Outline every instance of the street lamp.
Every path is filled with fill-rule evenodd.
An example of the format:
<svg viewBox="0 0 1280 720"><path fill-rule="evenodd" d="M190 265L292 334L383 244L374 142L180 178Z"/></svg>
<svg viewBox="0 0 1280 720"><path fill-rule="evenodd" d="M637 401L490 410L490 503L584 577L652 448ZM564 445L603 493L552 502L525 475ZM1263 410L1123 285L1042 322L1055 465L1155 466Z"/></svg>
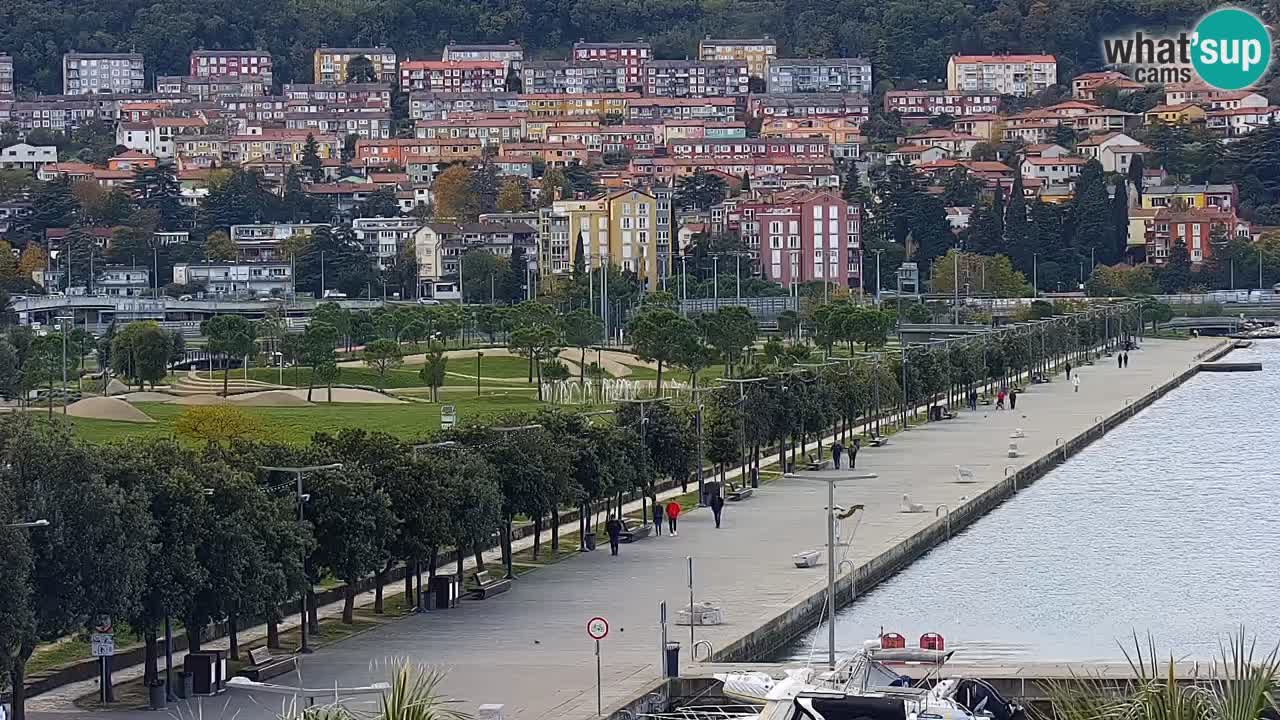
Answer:
<svg viewBox="0 0 1280 720"><path fill-rule="evenodd" d="M66 393L67 379L67 332L66 321L74 322L74 316L58 316L54 318L59 322L59 328L62 339L62 377L63 411L64 417L68 412L67 407L68 403Z"/></svg>
<svg viewBox="0 0 1280 720"><path fill-rule="evenodd" d="M828 484L827 518L827 545L828 605L827 609L828 623L828 662L830 671L836 668L835 650L836 646L835 623L835 586L836 572L835 549L836 545L835 530L836 522L835 487L837 483L842 481L875 479L879 475L872 473L861 474L836 471L819 471L819 473L811 473L804 475L790 475L794 478L820 480ZM860 510L864 509L864 505L855 505L840 517L845 518Z"/></svg>
<svg viewBox="0 0 1280 720"><path fill-rule="evenodd" d="M260 466L259 469L268 472L278 472L292 474L296 477L296 486L295 491L298 513L298 523L305 522L305 500L310 497L303 494L303 478L306 473L342 469L343 463L331 463L331 464L311 466ZM308 654L312 652L308 644L307 625L307 596L310 589L310 581L306 576L305 557L304 553L302 566L307 587L303 592L301 598L301 614L300 631L301 643L299 653Z"/></svg>

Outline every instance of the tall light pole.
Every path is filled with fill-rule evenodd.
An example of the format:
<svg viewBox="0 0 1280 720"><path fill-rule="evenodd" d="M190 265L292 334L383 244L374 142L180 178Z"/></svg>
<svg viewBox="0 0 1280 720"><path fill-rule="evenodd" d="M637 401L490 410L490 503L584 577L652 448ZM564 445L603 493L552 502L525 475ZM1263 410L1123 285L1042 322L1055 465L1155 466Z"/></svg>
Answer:
<svg viewBox="0 0 1280 720"><path fill-rule="evenodd" d="M68 380L67 373L67 321L74 323L74 316L59 316L54 318L59 322L59 326L62 342L62 379L63 411L64 417L68 412L67 408L68 402L66 386Z"/></svg>
<svg viewBox="0 0 1280 720"><path fill-rule="evenodd" d="M681 268L680 288L681 296L681 315L687 317L686 300L687 302L686 261L686 257L683 253L680 258Z"/></svg>
<svg viewBox="0 0 1280 720"><path fill-rule="evenodd" d="M1038 253L1033 253L1033 297L1037 298L1039 297L1038 288Z"/></svg>
<svg viewBox="0 0 1280 720"><path fill-rule="evenodd" d="M874 250L876 257L876 273L875 298L877 306L880 304L881 298L881 256L884 251L884 248Z"/></svg>
<svg viewBox="0 0 1280 720"><path fill-rule="evenodd" d="M1263 288L1263 264L1262 249L1259 245L1258 250L1258 282L1260 292Z"/></svg>
<svg viewBox="0 0 1280 720"><path fill-rule="evenodd" d="M736 264L736 271L735 275L736 283L736 301L738 305L742 305L741 284L741 254L735 254Z"/></svg>
<svg viewBox="0 0 1280 720"><path fill-rule="evenodd" d="M9 523L0 526L7 529L31 529L48 527L51 523L46 519L40 519L35 521L25 522Z"/></svg>
<svg viewBox="0 0 1280 720"><path fill-rule="evenodd" d="M300 525L305 521L305 502L309 497L303 493L303 478L307 473L341 469L342 463L310 466L260 466L259 469L268 472L280 472L294 475L296 480L295 493L298 514L297 518ZM309 654L313 650L308 646L307 617L307 599L310 589L310 581L306 574L305 557L305 552L302 558L302 568L306 587L301 594L300 635L301 643L298 653Z"/></svg>
<svg viewBox="0 0 1280 720"><path fill-rule="evenodd" d="M714 308L717 312L719 309L718 276L718 262L719 256L713 256L713 284Z"/></svg>

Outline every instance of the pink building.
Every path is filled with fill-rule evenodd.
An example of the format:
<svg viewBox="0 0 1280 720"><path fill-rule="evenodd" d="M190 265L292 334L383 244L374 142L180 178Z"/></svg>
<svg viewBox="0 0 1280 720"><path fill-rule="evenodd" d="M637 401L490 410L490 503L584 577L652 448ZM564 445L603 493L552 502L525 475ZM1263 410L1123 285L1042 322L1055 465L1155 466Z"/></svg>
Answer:
<svg viewBox="0 0 1280 720"><path fill-rule="evenodd" d="M620 62L626 65L626 91L640 91L644 88L645 65L653 58L651 45L647 42L587 42L579 41L573 45L572 59L576 61L607 61Z"/></svg>
<svg viewBox="0 0 1280 720"><path fill-rule="evenodd" d="M258 50L193 50L190 55L190 76L201 77L271 76L273 67L272 58L269 52Z"/></svg>
<svg viewBox="0 0 1280 720"><path fill-rule="evenodd" d="M797 189L780 192L737 205L738 229L745 244L755 257L762 275L781 284L827 281L840 286L858 286L861 275L861 205L843 200L837 191Z"/></svg>

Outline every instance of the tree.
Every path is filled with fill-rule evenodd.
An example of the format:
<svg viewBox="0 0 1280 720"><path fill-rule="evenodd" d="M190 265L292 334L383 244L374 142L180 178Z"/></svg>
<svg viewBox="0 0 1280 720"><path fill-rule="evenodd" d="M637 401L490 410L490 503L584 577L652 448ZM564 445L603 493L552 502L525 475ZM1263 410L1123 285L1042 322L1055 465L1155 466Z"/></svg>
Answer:
<svg viewBox="0 0 1280 720"><path fill-rule="evenodd" d="M431 402L438 402L438 389L445 384L448 362L444 343L434 341L430 342L424 355L424 364L419 374L424 384L431 388Z"/></svg>
<svg viewBox="0 0 1280 720"><path fill-rule="evenodd" d="M1157 272L1156 279L1161 291L1165 294L1174 294L1186 291L1191 285L1191 264L1188 250L1185 241L1179 239L1169 251L1169 255L1166 262Z"/></svg>
<svg viewBox="0 0 1280 720"><path fill-rule="evenodd" d="M1135 153L1132 159L1127 175L1127 181L1134 189L1138 203L1141 203L1143 193L1145 189L1145 162L1143 153Z"/></svg>
<svg viewBox="0 0 1280 720"><path fill-rule="evenodd" d="M585 384L586 354L587 348L601 341L603 337L604 329L603 322L588 309L578 309L565 316L562 320L563 334L566 345L580 349L580 382Z"/></svg>
<svg viewBox="0 0 1280 720"><path fill-rule="evenodd" d="M34 272L40 271L48 269L48 259L42 247L34 244L28 244L19 258L17 271L20 278L30 279Z"/></svg>
<svg viewBox="0 0 1280 720"><path fill-rule="evenodd" d="M440 220L448 220L459 222L474 220L474 200L471 195L472 189L472 171L464 164L456 164L451 166L435 178L432 188L434 197L436 218Z"/></svg>
<svg viewBox="0 0 1280 720"><path fill-rule="evenodd" d="M931 291L935 293L954 293L956 285L955 271L958 264L960 272L960 286L964 292L976 292L989 293L997 297L1021 297L1028 294L1029 288L1025 276L1015 270L1007 256L999 255L992 257L952 250L934 263L930 284Z"/></svg>
<svg viewBox="0 0 1280 720"><path fill-rule="evenodd" d="M641 360L657 363L656 392L661 394L664 365L669 364L676 356L677 343L682 335L697 332L691 323L670 308L646 306L638 313L634 315L628 325L628 334L634 351Z"/></svg>
<svg viewBox="0 0 1280 720"><path fill-rule="evenodd" d="M367 344L363 352L364 362L378 373L380 387L385 388L386 376L387 372L403 364L403 356L399 342L393 339L379 339Z"/></svg>
<svg viewBox="0 0 1280 720"><path fill-rule="evenodd" d="M178 230L187 227L188 211L182 204L179 185L173 172L169 167L139 168L130 183L129 192L138 209L154 213L157 230Z"/></svg>
<svg viewBox="0 0 1280 720"><path fill-rule="evenodd" d="M755 340L758 334L758 328L755 320L744 307L736 306L721 309L717 312L703 315L700 319L700 325L707 342L716 349L726 364L726 374L730 376L735 365L740 359L742 354Z"/></svg>
<svg viewBox="0 0 1280 720"><path fill-rule="evenodd" d="M377 190L356 206L354 213L356 217L364 218L375 217L383 217L388 218L400 216L400 208L394 192L391 188L384 187Z"/></svg>
<svg viewBox="0 0 1280 720"><path fill-rule="evenodd" d="M260 419L249 415L239 408L225 405L189 406L174 422L174 429L178 436L191 440L198 440L207 445L229 446L234 443L257 439L261 436L265 427Z"/></svg>
<svg viewBox="0 0 1280 720"><path fill-rule="evenodd" d="M1072 206L1072 220L1074 227L1073 245L1081 255L1088 256L1090 251L1094 251L1099 262L1112 264L1120 259L1115 254L1114 228L1109 210L1109 196L1100 163L1096 160L1090 160L1084 167L1077 183L1075 196Z"/></svg>
<svg viewBox="0 0 1280 720"><path fill-rule="evenodd" d="M943 189L943 203L949 207L973 207L977 202L977 198L981 185L980 181L970 177L967 168L958 165L949 172L944 180Z"/></svg>
<svg viewBox="0 0 1280 720"><path fill-rule="evenodd" d="M508 213L520 212L526 210L528 206L527 199L528 194L527 185L523 178L513 176L507 178L502 185L496 201L496 208L499 212Z"/></svg>
<svg viewBox="0 0 1280 720"><path fill-rule="evenodd" d="M1106 255L1107 258L1118 260L1122 259L1126 256L1128 249L1129 221L1129 211L1127 182L1121 177L1115 184L1114 193L1109 206L1109 221L1111 225L1111 236L1115 244L1114 248L1110 249Z"/></svg>
<svg viewBox="0 0 1280 720"><path fill-rule="evenodd" d="M303 148L301 164L306 171L308 180L313 183L319 183L324 179L322 159L319 154L319 146L313 133L308 133Z"/></svg>
<svg viewBox="0 0 1280 720"><path fill-rule="evenodd" d="M321 568L345 583L342 623L354 623L353 611L358 582L381 568L388 555L388 546L391 540L390 531L395 521L386 492L376 486L367 470L358 466L337 471L318 472L307 476L307 482L314 488L308 514L317 542L312 559L314 567Z"/></svg>
<svg viewBox="0 0 1280 720"><path fill-rule="evenodd" d="M234 261L236 254L236 246L225 231L218 230L210 233L206 236L205 255L209 261L220 262Z"/></svg>
<svg viewBox="0 0 1280 720"><path fill-rule="evenodd" d="M359 55L350 59L346 66L346 83L375 83L379 81L378 74L373 62L367 57L363 55Z"/></svg>
<svg viewBox="0 0 1280 720"><path fill-rule="evenodd" d="M245 359L253 352L255 340L255 328L251 322L239 315L218 315L202 323L200 332L208 338L207 348L210 352L220 354L223 362L223 395L228 396L230 362L231 358L237 357Z"/></svg>
<svg viewBox="0 0 1280 720"><path fill-rule="evenodd" d="M1008 201L1005 210L1003 223L1004 233L1004 247L1014 261L1015 265L1021 268L1027 268L1032 265L1034 256L1037 250L1036 237L1028 212L1021 173L1016 171ZM1020 163L1015 158L1014 167L1020 167Z"/></svg>
<svg viewBox="0 0 1280 720"><path fill-rule="evenodd" d="M538 401L543 401L542 360L559 354L560 334L554 322L538 322L531 324L515 326L510 334L508 341L510 348L519 355L529 358L537 370Z"/></svg>
<svg viewBox="0 0 1280 720"><path fill-rule="evenodd" d="M690 175L683 177L678 181L674 196L675 207L682 209L696 208L705 211L710 210L711 206L724 200L728 194L728 187L724 180L718 176L700 170Z"/></svg>

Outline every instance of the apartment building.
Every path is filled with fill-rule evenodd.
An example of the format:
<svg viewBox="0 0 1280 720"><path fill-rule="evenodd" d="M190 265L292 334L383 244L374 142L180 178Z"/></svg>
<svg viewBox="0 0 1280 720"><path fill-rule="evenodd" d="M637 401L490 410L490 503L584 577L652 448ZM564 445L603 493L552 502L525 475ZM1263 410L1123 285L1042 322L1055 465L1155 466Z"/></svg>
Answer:
<svg viewBox="0 0 1280 720"><path fill-rule="evenodd" d="M415 138L391 138L374 140L359 140L356 144L356 161L367 166L396 165L407 168L410 162L428 160L439 163L480 159L483 152L481 140L468 138L445 138L432 140Z"/></svg>
<svg viewBox="0 0 1280 720"><path fill-rule="evenodd" d="M767 75L769 63L777 58L777 42L767 36L754 39L718 39L708 36L699 42L699 60L738 60L746 62L748 71L751 76L763 78Z"/></svg>
<svg viewBox="0 0 1280 720"><path fill-rule="evenodd" d="M751 158L770 159L780 158L807 161L830 161L831 155L830 145L826 139L818 137L804 138L752 138L717 140L705 139L673 139L666 142L666 156L677 159L747 159Z"/></svg>
<svg viewBox="0 0 1280 720"><path fill-rule="evenodd" d="M1212 258L1216 249L1235 235L1248 236L1248 224L1241 222L1233 209L1214 207L1163 207L1130 210L1128 245L1129 252L1145 258L1147 262L1157 265L1166 263L1174 246L1180 243L1185 245L1191 262L1197 265Z"/></svg>
<svg viewBox="0 0 1280 720"><path fill-rule="evenodd" d="M230 77L249 76L253 77L266 76L270 78L273 72L273 62L270 53L260 50L201 50L193 50L190 55L190 67L189 74L194 77Z"/></svg>
<svg viewBox="0 0 1280 720"><path fill-rule="evenodd" d="M11 99L14 97L14 65L12 57L4 53L0 53L0 100Z"/></svg>
<svg viewBox="0 0 1280 720"><path fill-rule="evenodd" d="M749 93L747 64L745 60L653 60L645 65L644 95L651 97L686 97L693 98L716 97L732 97Z"/></svg>
<svg viewBox="0 0 1280 720"><path fill-rule="evenodd" d="M627 69L626 91L639 92L644 84L643 68L653 57L651 45L645 41L627 42L609 42L597 43L580 41L574 44L572 51L572 59L576 61L595 61L604 60L624 63Z"/></svg>
<svg viewBox="0 0 1280 720"><path fill-rule="evenodd" d="M335 135L341 137L352 135L367 139L385 139L393 136L392 121L390 112L371 110L362 111L285 112L285 125L288 129L313 131L318 134Z"/></svg>
<svg viewBox="0 0 1280 720"><path fill-rule="evenodd" d="M861 284L861 206L842 199L837 191L790 190L739 204L739 231L745 245L758 262L761 274L785 286L792 283L829 282L839 286L852 287Z"/></svg>
<svg viewBox="0 0 1280 720"><path fill-rule="evenodd" d="M871 112L867 96L850 94L810 93L792 93L790 94L774 94L754 95L749 98L747 105L749 114L759 117L770 118L833 116L857 118L859 122L865 121Z"/></svg>
<svg viewBox="0 0 1280 720"><path fill-rule="evenodd" d="M109 118L107 114L101 112L97 104L87 100L39 99L28 101L14 101L8 104L8 117L0 117L0 121L12 123L22 132L28 132L38 128L67 133L92 120Z"/></svg>
<svg viewBox="0 0 1280 720"><path fill-rule="evenodd" d="M447 44L442 53L442 60L448 62L491 61L502 62L509 71L520 73L524 59L523 47L514 41L504 44L460 44L451 42Z"/></svg>
<svg viewBox="0 0 1280 720"><path fill-rule="evenodd" d="M416 120L446 120L458 113L501 113L522 112L528 107L523 97L515 93L500 92L488 93L459 93L425 92L418 91L410 94L410 118Z"/></svg>
<svg viewBox="0 0 1280 720"><path fill-rule="evenodd" d="M34 172L47 165L53 164L58 162L56 146L34 146L24 143L19 143L0 149L0 169L20 169Z"/></svg>
<svg viewBox="0 0 1280 720"><path fill-rule="evenodd" d="M352 230L356 239L370 256L376 260L378 269L382 270L395 265L404 249L413 246L414 236L423 223L414 218L359 218L352 221Z"/></svg>
<svg viewBox="0 0 1280 720"><path fill-rule="evenodd" d="M626 121L631 122L653 122L667 120L698 120L718 122L731 122L736 120L739 113L738 99L734 98L650 98L631 98L627 103Z"/></svg>
<svg viewBox="0 0 1280 720"><path fill-rule="evenodd" d="M291 265L286 261L275 261L225 263L175 264L173 270L174 283L180 285L205 285L205 294L237 296L284 297L293 293L293 278Z"/></svg>
<svg viewBox="0 0 1280 720"><path fill-rule="evenodd" d="M1192 185L1159 186L1148 188L1142 195L1142 207L1148 209L1171 208L1185 209L1212 208L1232 210L1239 206L1237 187L1233 184L1196 184Z"/></svg>
<svg viewBox="0 0 1280 720"><path fill-rule="evenodd" d="M660 263L657 240L659 201L655 194L627 187L591 200L562 200L541 211L539 234L539 267L545 277L566 276L573 269L579 238L584 252L584 264L591 269L611 265L634 272L648 282L650 289L656 285Z"/></svg>
<svg viewBox="0 0 1280 720"><path fill-rule="evenodd" d="M629 70L624 62L612 60L543 60L524 62L522 73L522 88L524 93L535 94L589 94L626 92Z"/></svg>
<svg viewBox="0 0 1280 720"><path fill-rule="evenodd" d="M434 285L445 277L458 275L461 256L471 250L483 250L496 255L511 257L516 249L524 250L526 262L536 262L539 230L531 225L520 222L482 221L471 223L428 223L419 228L413 236L413 245L418 264L419 296L431 296ZM488 283L488 278L461 278L464 285L474 282Z"/></svg>
<svg viewBox="0 0 1280 720"><path fill-rule="evenodd" d="M407 91L423 91L461 93L478 93L499 92L506 90L506 64L500 61L471 60L467 61L405 61L400 64L400 89Z"/></svg>
<svg viewBox="0 0 1280 720"><path fill-rule="evenodd" d="M823 138L831 147L835 158L848 160L861 160L866 139L861 132L861 119L852 117L827 116L823 117L789 118L767 118L761 123L760 138L775 138L798 139Z"/></svg>
<svg viewBox="0 0 1280 720"><path fill-rule="evenodd" d="M143 93L145 88L145 63L143 55L138 53L80 53L73 52L64 54L62 63L64 95L81 95L102 93L119 94Z"/></svg>
<svg viewBox="0 0 1280 720"><path fill-rule="evenodd" d="M314 137L320 159L337 158L341 147L341 140L335 135L317 134L307 130L274 128L251 128L251 133L232 136L228 139L226 161L243 163L265 161L272 161L296 164L301 163L307 138Z"/></svg>
<svg viewBox="0 0 1280 720"><path fill-rule="evenodd" d="M394 83L397 79L397 59L395 51L385 47L363 48L334 48L322 47L315 50L313 60L313 77L316 83L347 84L349 62L358 57L365 57L371 62L376 81L383 83Z"/></svg>
<svg viewBox="0 0 1280 720"><path fill-rule="evenodd" d="M519 141L525 137L525 119L522 115L501 113L473 113L471 114L455 114L448 120L420 120L415 123L414 136L422 139L435 140L458 139L462 138L478 140L484 146L498 145L502 143Z"/></svg>
<svg viewBox="0 0 1280 720"><path fill-rule="evenodd" d="M773 59L768 63L766 80L768 93L847 93L869 95L873 92L872 70L870 61L862 58L817 58L807 59L791 58L787 59Z"/></svg>
<svg viewBox="0 0 1280 720"><path fill-rule="evenodd" d="M391 100L391 83L349 83L341 85L326 84L292 83L283 85L282 94L288 101L346 108L390 110Z"/></svg>
<svg viewBox="0 0 1280 720"><path fill-rule="evenodd" d="M156 92L163 95L191 95L196 102L216 101L226 97L251 96L264 96L271 90L272 82L270 75L242 75L238 76L157 76L156 81Z"/></svg>
<svg viewBox="0 0 1280 720"><path fill-rule="evenodd" d="M925 116L932 117L944 114L959 118L977 115L993 114L999 112L999 95L991 92L955 92L940 90L891 90L884 94L884 108L886 112L897 112L905 118L916 116Z"/></svg>
<svg viewBox="0 0 1280 720"><path fill-rule="evenodd" d="M282 250L284 242L296 235L302 238L310 238L316 229L329 226L323 224L301 223L266 223L262 224L231 225L229 235L236 248L237 263L252 262L277 261L288 262L289 258L284 256Z"/></svg>
<svg viewBox="0 0 1280 720"><path fill-rule="evenodd" d="M521 96L524 101L529 118L557 116L602 116L617 115L625 118L629 102L640 97L635 93L584 93L580 94L525 94Z"/></svg>
<svg viewBox="0 0 1280 720"><path fill-rule="evenodd" d="M1057 83L1057 62L1055 56L1040 54L1022 55L954 55L948 60L947 74L948 90L952 92L985 93L1000 95L1027 96L1032 95Z"/></svg>

